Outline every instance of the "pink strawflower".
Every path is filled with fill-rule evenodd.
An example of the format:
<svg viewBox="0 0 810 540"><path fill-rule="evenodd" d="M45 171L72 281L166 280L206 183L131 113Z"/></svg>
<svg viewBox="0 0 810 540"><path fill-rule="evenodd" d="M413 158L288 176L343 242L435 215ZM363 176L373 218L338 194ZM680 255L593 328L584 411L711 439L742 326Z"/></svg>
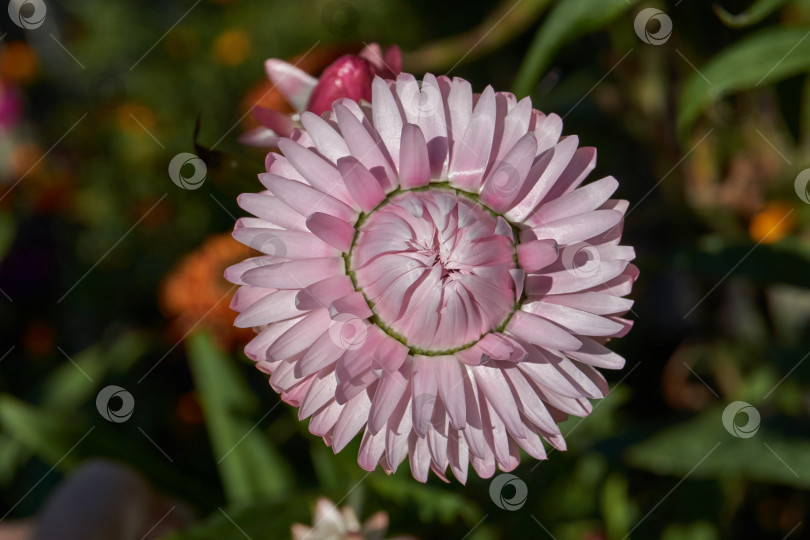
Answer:
<svg viewBox="0 0 810 540"><path fill-rule="evenodd" d="M257 217L238 220L234 237L266 254L229 267L225 278L240 286L231 307L240 313L234 324L261 330L245 349L284 400L299 408L300 419L312 417L308 428L338 452L362 431L358 463L365 469L393 472L407 455L414 478L426 482L429 468L445 481L448 465L458 480L465 483L470 462L482 478L517 467L521 448L538 460L547 458L541 438L559 451L566 448L557 423L571 415L584 416L592 411L590 399L605 397L609 386L596 368L620 369L625 361L603 345L610 338L626 335L633 322L620 317L633 305L627 296L638 274L633 248L619 245L627 202L609 198L619 184L612 176L579 187L596 162L595 148L578 148L577 136L561 137L561 118L532 109L531 101L488 88L476 95L467 81L426 75L421 84L410 74L400 74L395 81L374 78L371 105L341 99L322 117L306 111L300 115L304 128L279 141L280 152L267 155L267 173L258 176L268 191L239 196L240 206Z"/></svg>
<svg viewBox="0 0 810 540"><path fill-rule="evenodd" d="M350 54L342 56L326 68L318 80L291 64L279 59L270 59L265 62L265 68L269 79L281 92L297 112L289 114L258 106L253 108L252 114L263 125L244 133L238 138L243 144L260 147L275 147L280 137L289 137L293 129L300 126L300 112L305 110L321 114L330 109L333 102L341 98L348 98L354 101L370 101L372 81L376 75L389 80L401 72L402 63L401 52L397 46L392 46L383 54L379 44L373 43L368 45L357 55Z"/></svg>

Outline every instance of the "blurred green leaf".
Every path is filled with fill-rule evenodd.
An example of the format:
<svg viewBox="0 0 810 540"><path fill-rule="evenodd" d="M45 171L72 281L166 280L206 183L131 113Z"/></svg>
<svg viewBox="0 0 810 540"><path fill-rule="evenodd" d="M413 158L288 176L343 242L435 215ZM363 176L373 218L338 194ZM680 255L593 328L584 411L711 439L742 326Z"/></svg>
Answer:
<svg viewBox="0 0 810 540"><path fill-rule="evenodd" d="M802 148L810 148L810 76L806 76L804 81L801 102L799 109L799 140Z"/></svg>
<svg viewBox="0 0 810 540"><path fill-rule="evenodd" d="M667 528L662 536L661 540L716 540L718 536L717 532L712 524L705 522L699 522L688 525L674 524Z"/></svg>
<svg viewBox="0 0 810 540"><path fill-rule="evenodd" d="M0 212L0 260L4 257L8 251L16 234L17 228L13 215L9 212Z"/></svg>
<svg viewBox="0 0 810 540"><path fill-rule="evenodd" d="M737 28L753 25L761 21L777 9L788 2L788 0L758 0L750 7L745 11L736 15L732 14L718 4L714 4L714 10L723 23L730 27Z"/></svg>
<svg viewBox="0 0 810 540"><path fill-rule="evenodd" d="M452 523L460 518L469 525L475 524L482 516L481 510L470 500L457 493L434 487L416 482L410 477L403 478L373 474L367 477L366 481L371 489L381 497L402 506L408 503L415 503L418 509L420 520L427 522L439 521L445 523Z"/></svg>
<svg viewBox="0 0 810 540"><path fill-rule="evenodd" d="M64 470L71 468L78 463L78 457L70 452L73 446L89 432L74 422L66 422L64 418L53 414L49 411L38 409L10 395L0 395L0 424L5 432L51 464L57 465Z"/></svg>
<svg viewBox="0 0 810 540"><path fill-rule="evenodd" d="M258 426L264 416L257 418L257 401L229 357L222 352L208 333L197 332L189 336L186 343L191 370L199 393L212 445L228 500L233 503L252 501L262 497L285 494L292 484L288 466L267 436Z"/></svg>
<svg viewBox="0 0 810 540"><path fill-rule="evenodd" d="M19 467L28 460L31 454L30 450L19 441L14 439L5 432L0 435L0 485L6 486L11 481Z"/></svg>
<svg viewBox="0 0 810 540"><path fill-rule="evenodd" d="M310 504L303 496L293 497L286 496L282 499L272 499L251 504L216 510L201 522L184 531L167 536L163 540L216 540L247 537L253 540L275 540L291 537L290 528L293 523L311 524Z"/></svg>
<svg viewBox="0 0 810 540"><path fill-rule="evenodd" d="M603 399L595 402L593 412L589 415L584 417L570 416L564 421L559 424L561 431L564 435L569 449L587 449L591 447L597 442L605 439L614 436L618 428L617 414L619 407L630 400L631 394L630 389L625 386L618 384L610 389L610 394ZM639 364L626 368L628 373L637 368Z"/></svg>
<svg viewBox="0 0 810 540"><path fill-rule="evenodd" d="M317 476L319 485L326 491L335 491L339 490L341 486L349 482L350 477L347 470L343 468L333 452L326 446L316 441L310 445L310 452L314 470Z"/></svg>
<svg viewBox="0 0 810 540"><path fill-rule="evenodd" d="M110 346L95 345L73 356L51 372L43 384L41 405L63 412L74 410L87 401L94 398L100 384L109 371L122 373L130 367L146 352L148 345L147 337L144 333L133 332L123 336Z"/></svg>
<svg viewBox="0 0 810 540"><path fill-rule="evenodd" d="M519 97L530 95L534 90L557 52L567 44L586 34L594 32L606 26L639 0L566 0L557 3L539 29L520 67L514 83L514 93Z"/></svg>
<svg viewBox="0 0 810 540"><path fill-rule="evenodd" d="M597 510L598 504L599 486L607 474L609 466L606 459L601 453L591 451L578 457L573 464L573 468L569 473L568 484L565 490L556 495L552 504L556 511L570 519L592 515Z"/></svg>
<svg viewBox="0 0 810 540"><path fill-rule="evenodd" d="M604 521L606 536L609 540L621 539L625 537L637 514L637 509L630 500L628 494L628 483L627 478L618 474L611 474L605 481L600 494L600 505L601 515Z"/></svg>
<svg viewBox="0 0 810 540"><path fill-rule="evenodd" d="M669 427L651 438L631 447L625 456L630 464L661 474L681 476L688 474L695 478L713 478L742 477L754 480L805 488L810 487L810 441L803 439L788 439L767 431L765 426L761 425L759 430L750 438L738 438L727 432L722 423L723 407L716 407L686 422Z"/></svg>
<svg viewBox="0 0 810 540"><path fill-rule="evenodd" d="M698 117L705 106L726 94L732 92L751 89L773 83L808 70L810 63L810 28L789 28L779 27L764 30L743 39L722 51L704 65L699 66L700 73L693 73L685 84L680 97L677 123L678 133L684 137Z"/></svg>

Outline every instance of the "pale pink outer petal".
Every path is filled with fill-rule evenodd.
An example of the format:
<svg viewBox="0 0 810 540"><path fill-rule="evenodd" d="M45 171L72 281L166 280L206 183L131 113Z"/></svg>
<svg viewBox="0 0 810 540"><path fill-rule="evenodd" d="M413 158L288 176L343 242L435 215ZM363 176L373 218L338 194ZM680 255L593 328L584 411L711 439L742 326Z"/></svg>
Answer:
<svg viewBox="0 0 810 540"><path fill-rule="evenodd" d="M420 128L413 124L404 124L401 129L401 141L398 146L399 152L399 179L401 188L410 189L427 185L430 181L431 172L427 144Z"/></svg>
<svg viewBox="0 0 810 540"><path fill-rule="evenodd" d="M265 62L265 69L269 78L295 108L300 111L306 109L309 98L313 90L317 83L316 79L293 65L278 59L270 59Z"/></svg>

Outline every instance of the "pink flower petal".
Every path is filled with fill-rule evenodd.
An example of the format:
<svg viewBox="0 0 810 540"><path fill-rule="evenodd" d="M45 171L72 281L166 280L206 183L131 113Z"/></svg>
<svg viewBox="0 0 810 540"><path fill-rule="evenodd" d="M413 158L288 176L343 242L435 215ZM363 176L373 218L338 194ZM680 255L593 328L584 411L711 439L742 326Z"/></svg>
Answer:
<svg viewBox="0 0 810 540"><path fill-rule="evenodd" d="M400 166L400 142L403 125L403 120L400 110L388 85L382 78L376 77L372 85L372 112L374 124L396 168Z"/></svg>
<svg viewBox="0 0 810 540"><path fill-rule="evenodd" d="M299 290L296 299L296 306L301 310L310 310L318 308L328 308L333 301L354 291L353 285L349 277L345 275L338 275L321 280Z"/></svg>
<svg viewBox="0 0 810 540"><path fill-rule="evenodd" d="M409 388L409 374L407 370L401 369L402 370L387 373L381 378L376 390L370 411L368 421L369 429L372 433L376 433L380 431L390 419L396 407L400 402L402 397Z"/></svg>
<svg viewBox="0 0 810 540"><path fill-rule="evenodd" d="M439 394L449 416L451 423L453 429L458 430L463 429L466 425L466 408L464 396L464 388L461 368L455 357L451 356L441 356L435 358L435 364L437 383Z"/></svg>
<svg viewBox="0 0 810 540"><path fill-rule="evenodd" d="M401 129L401 136L399 161L400 165L399 176L400 185L402 189L411 189L427 185L430 181L431 172L427 145L424 137L419 127L413 124L404 124Z"/></svg>
<svg viewBox="0 0 810 540"><path fill-rule="evenodd" d="M453 154L450 161L449 175L450 185L472 192L478 192L482 182L491 151L494 134L495 116L495 95L491 87L487 87L484 91L476 104L465 131L463 137L457 138L453 148Z"/></svg>
<svg viewBox="0 0 810 540"><path fill-rule="evenodd" d="M395 188L397 184L390 159L384 145L381 140L376 140L344 104L339 103L334 106L334 110L341 132L351 152L375 177L386 192Z"/></svg>
<svg viewBox="0 0 810 540"><path fill-rule="evenodd" d="M234 322L234 326L242 328L247 328L272 323L299 316L303 314L295 305L295 298L298 291L292 290L281 290L270 294L253 304L239 315Z"/></svg>
<svg viewBox="0 0 810 540"><path fill-rule="evenodd" d="M322 280L343 274L344 268L343 259L335 257L336 258L320 258L296 260L255 268L246 272L243 277L246 283L257 286L281 289L300 289Z"/></svg>
<svg viewBox="0 0 810 540"><path fill-rule="evenodd" d="M271 174L264 174L263 178L265 183L274 194L286 204L305 216L318 212L327 213L345 221L353 223L357 216L356 211L342 202L307 185Z"/></svg>
<svg viewBox="0 0 810 540"><path fill-rule="evenodd" d="M385 194L378 181L359 161L352 157L345 157L338 160L338 168L346 187L352 198L363 212L367 213L374 209L385 197Z"/></svg>
<svg viewBox="0 0 810 540"><path fill-rule="evenodd" d="M316 236L325 243L346 254L350 249L354 233L354 228L348 223L338 218L325 213L317 212L306 218L306 227Z"/></svg>
<svg viewBox="0 0 810 540"><path fill-rule="evenodd" d="M350 206L357 208L354 204L341 180L341 175L336 167L310 150L288 139L281 139L279 143L279 147L290 162L306 180L308 184L319 191L332 197Z"/></svg>
<svg viewBox="0 0 810 540"><path fill-rule="evenodd" d="M317 85L317 80L303 71L288 63L277 59L270 59L265 62L265 69L269 78L273 83L284 95L291 104L298 110L304 110L308 102L313 89Z"/></svg>
<svg viewBox="0 0 810 540"><path fill-rule="evenodd" d="M536 272L548 266L559 258L558 246L556 240L535 240L524 243L517 246L518 260L521 268L527 272Z"/></svg>
<svg viewBox="0 0 810 540"><path fill-rule="evenodd" d="M328 122L319 116L309 111L301 112L301 121L312 139L318 151L332 163L337 163L337 160L350 154L347 145L336 129Z"/></svg>
<svg viewBox="0 0 810 540"><path fill-rule="evenodd" d="M506 328L506 332L533 344L557 350L571 350L576 349L582 344L579 340L563 329L541 318L522 311L516 311Z"/></svg>

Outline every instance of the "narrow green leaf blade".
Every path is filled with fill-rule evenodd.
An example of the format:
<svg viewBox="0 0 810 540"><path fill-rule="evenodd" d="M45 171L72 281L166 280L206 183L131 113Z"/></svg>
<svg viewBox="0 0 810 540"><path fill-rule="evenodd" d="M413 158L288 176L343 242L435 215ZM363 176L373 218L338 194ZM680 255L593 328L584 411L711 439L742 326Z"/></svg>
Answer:
<svg viewBox="0 0 810 540"><path fill-rule="evenodd" d="M630 448L627 455L628 461L633 465L659 473L680 476L688 474L696 478L712 478L743 477L755 480L805 488L810 487L810 441L799 439L789 439L767 431L765 424L751 438L739 438L732 435L724 428L722 419L723 407L717 407L691 420L666 429L649 439Z"/></svg>
<svg viewBox="0 0 810 540"><path fill-rule="evenodd" d="M136 362L146 351L148 347L147 335L139 332L132 332L123 336L110 346L94 345L69 358L64 358L64 363L50 373L43 385L41 406L64 412L76 410L81 404L94 399L103 378L110 372L124 372Z"/></svg>
<svg viewBox="0 0 810 540"><path fill-rule="evenodd" d="M583 35L591 33L605 27L618 16L639 1L637 0L565 0L557 3L539 29L519 69L514 85L514 92L519 98L532 93L558 51L567 44Z"/></svg>
<svg viewBox="0 0 810 540"><path fill-rule="evenodd" d="M372 474L365 479L369 486L380 498L388 500L397 505L404 505L412 502L417 505L421 519L426 522L439 521L445 523L452 523L459 519L471 525L476 523L482 517L482 512L473 502L459 494L431 486L417 483L408 478Z"/></svg>
<svg viewBox="0 0 810 540"><path fill-rule="evenodd" d="M15 441L21 444L50 464L58 465L61 470L68 470L78 463L78 457L69 451L87 433L86 427L79 427L76 423L66 422L64 418L45 410L36 408L10 395L0 395L0 427Z"/></svg>
<svg viewBox="0 0 810 540"><path fill-rule="evenodd" d="M740 28L752 25L761 21L780 7L788 2L788 0L758 0L750 7L745 11L736 15L732 14L718 4L714 4L714 10L723 23L729 27Z"/></svg>
<svg viewBox="0 0 810 540"><path fill-rule="evenodd" d="M677 125L679 133L683 138L700 115L703 108L725 94L765 86L810 69L810 28L788 28L780 27L763 30L739 41L718 54L705 65L699 67L701 74L695 73L688 79L680 96Z"/></svg>
<svg viewBox="0 0 810 540"><path fill-rule="evenodd" d="M198 332L189 336L186 343L191 370L200 396L212 445L228 500L234 503L251 501L264 496L272 496L284 494L291 484L288 466L258 424L267 412L257 411L257 401L233 364L233 360L223 353L207 333Z"/></svg>

